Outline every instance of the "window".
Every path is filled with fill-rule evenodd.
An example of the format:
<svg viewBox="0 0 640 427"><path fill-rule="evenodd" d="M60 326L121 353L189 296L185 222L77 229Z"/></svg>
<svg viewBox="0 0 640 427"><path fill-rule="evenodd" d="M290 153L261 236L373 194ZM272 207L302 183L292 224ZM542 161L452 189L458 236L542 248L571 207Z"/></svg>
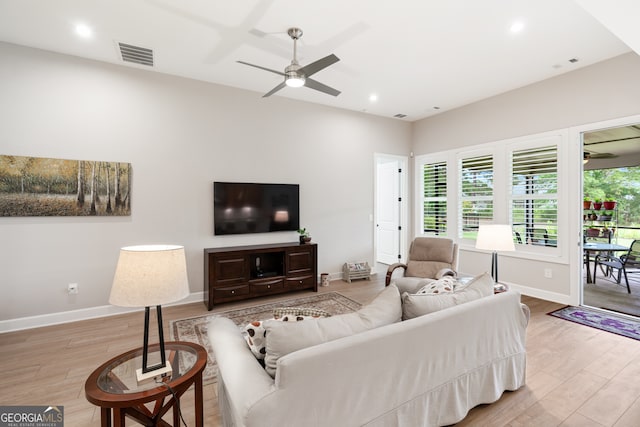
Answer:
<svg viewBox="0 0 640 427"><path fill-rule="evenodd" d="M447 166L446 162L423 164L422 178L423 180L423 216L422 225L424 234L435 235L446 235L447 229Z"/></svg>
<svg viewBox="0 0 640 427"><path fill-rule="evenodd" d="M542 259L567 260L567 245L560 243L567 237L569 227L568 216L563 213L567 206L561 202L566 174L563 159L567 158L567 134L563 132L549 132L540 134L427 154L416 157L416 183L417 208L415 229L417 234L452 237L463 247L470 247L474 244L480 224L512 224L518 254L533 259Z"/></svg>
<svg viewBox="0 0 640 427"><path fill-rule="evenodd" d="M512 151L511 157L512 170L510 191L511 203L511 219L517 244L557 247L558 233L558 166L557 145Z"/></svg>
<svg viewBox="0 0 640 427"><path fill-rule="evenodd" d="M476 239L478 228L480 223L491 223L494 211L493 200L494 172L493 155L485 155L476 157L464 158L459 161L459 198L458 221L458 238Z"/></svg>

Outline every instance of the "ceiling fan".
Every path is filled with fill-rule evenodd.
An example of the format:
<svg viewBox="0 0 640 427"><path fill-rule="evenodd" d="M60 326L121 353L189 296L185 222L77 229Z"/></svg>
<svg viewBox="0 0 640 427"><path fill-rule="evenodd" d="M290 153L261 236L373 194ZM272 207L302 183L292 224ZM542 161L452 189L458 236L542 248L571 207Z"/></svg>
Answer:
<svg viewBox="0 0 640 427"><path fill-rule="evenodd" d="M586 163L590 160L595 159L609 159L618 157L618 155L611 153L598 153L586 151L584 151L583 154L583 162Z"/></svg>
<svg viewBox="0 0 640 427"><path fill-rule="evenodd" d="M284 77L284 81L262 96L268 97L280 90L286 86L295 87L305 86L312 89L334 96L338 96L341 92L309 77L340 60L336 55L332 54L309 64L303 67L298 64L297 57L297 41L301 38L303 33L301 29L293 27L288 29L287 33L294 41L293 58L290 65L285 68L283 72L271 69L242 61L236 61L239 63L267 71L280 75Z"/></svg>

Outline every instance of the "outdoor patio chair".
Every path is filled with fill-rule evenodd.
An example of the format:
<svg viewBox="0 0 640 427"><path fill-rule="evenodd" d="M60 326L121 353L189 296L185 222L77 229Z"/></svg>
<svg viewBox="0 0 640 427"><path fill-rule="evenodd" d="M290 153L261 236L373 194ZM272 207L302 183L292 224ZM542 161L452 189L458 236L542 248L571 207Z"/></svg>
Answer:
<svg viewBox="0 0 640 427"><path fill-rule="evenodd" d="M631 245L628 252L618 258L612 255L603 253L596 256L594 272L594 283L595 283L598 266L605 267L609 270L612 277L616 273L612 270L617 270L617 274L616 283L620 284L622 276L624 276L626 286L629 294L631 293L628 277L628 274L636 273L640 273L640 240L634 240Z"/></svg>
<svg viewBox="0 0 640 427"><path fill-rule="evenodd" d="M541 229L535 228L532 230L531 237L531 245L547 246L549 242L549 238L547 229Z"/></svg>

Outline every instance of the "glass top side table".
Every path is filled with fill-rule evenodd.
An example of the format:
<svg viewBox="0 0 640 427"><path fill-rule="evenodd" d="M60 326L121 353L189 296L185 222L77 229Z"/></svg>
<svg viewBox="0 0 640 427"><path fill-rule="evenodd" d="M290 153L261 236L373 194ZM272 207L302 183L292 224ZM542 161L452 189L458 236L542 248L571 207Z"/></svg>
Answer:
<svg viewBox="0 0 640 427"><path fill-rule="evenodd" d="M207 352L201 345L187 342L166 342L165 347L173 372L168 376L157 382L153 380L140 384L136 381L136 371L142 364L142 348L129 351L113 358L99 367L90 375L85 384L85 394L88 401L101 407L102 426L124 426L125 415L145 425L164 425L161 417L173 408L174 425L179 425L179 416L175 406L179 405L180 397L194 384L196 425L202 427L203 417L202 388L202 373L207 363ZM156 356L160 347L156 344L149 347L151 356ZM150 411L143 404L155 401L154 410Z"/></svg>

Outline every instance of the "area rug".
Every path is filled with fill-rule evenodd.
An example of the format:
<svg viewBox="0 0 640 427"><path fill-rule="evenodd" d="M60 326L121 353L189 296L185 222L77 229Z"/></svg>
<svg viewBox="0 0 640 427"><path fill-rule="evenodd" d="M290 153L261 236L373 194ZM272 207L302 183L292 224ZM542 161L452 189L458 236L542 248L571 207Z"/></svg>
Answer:
<svg viewBox="0 0 640 427"><path fill-rule="evenodd" d="M577 323L630 338L640 340L640 319L636 320L626 317L585 307L580 307L568 306L547 314Z"/></svg>
<svg viewBox="0 0 640 427"><path fill-rule="evenodd" d="M217 368L207 334L207 327L209 322L213 317L222 316L233 320L238 326L240 330L249 323L253 321L273 318L273 309L281 307L301 307L321 309L333 315L348 313L359 309L361 304L336 292L319 294L266 303L244 308L225 311L197 317L177 320L170 322L170 334L172 340L186 341L200 344L207 349L208 361L203 376L204 383L208 384L215 381L217 373Z"/></svg>

